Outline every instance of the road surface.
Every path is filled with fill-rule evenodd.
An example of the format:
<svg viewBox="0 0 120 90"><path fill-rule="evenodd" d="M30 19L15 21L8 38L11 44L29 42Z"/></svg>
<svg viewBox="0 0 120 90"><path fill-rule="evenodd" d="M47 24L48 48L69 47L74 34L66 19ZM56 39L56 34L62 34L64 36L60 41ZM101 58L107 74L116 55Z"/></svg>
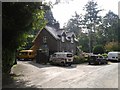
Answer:
<svg viewBox="0 0 120 90"><path fill-rule="evenodd" d="M13 67L12 72L19 76L15 78L17 81L18 82L24 82L25 87L31 87L33 86L37 88L118 88L118 63L111 63L111 62L107 65L88 65L87 63L81 64L73 65L70 67L55 66L51 65L44 65L38 64L34 62L30 61L18 61L18 63L17 65ZM18 87L24 87L22 85Z"/></svg>

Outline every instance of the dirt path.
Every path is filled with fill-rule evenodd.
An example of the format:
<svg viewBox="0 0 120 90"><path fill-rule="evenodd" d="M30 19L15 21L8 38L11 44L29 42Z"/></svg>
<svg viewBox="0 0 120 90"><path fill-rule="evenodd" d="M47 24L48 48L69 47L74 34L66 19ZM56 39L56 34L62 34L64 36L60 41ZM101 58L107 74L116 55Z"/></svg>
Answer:
<svg viewBox="0 0 120 90"><path fill-rule="evenodd" d="M20 75L19 76L14 78L18 81L17 82L25 81L24 86L22 85L18 87L31 87L33 86L37 88L118 88L118 63L111 63L108 65L86 65L88 64L73 65L70 67L53 66L51 65L42 65L29 61L18 61L18 65L14 67L13 66L12 73L13 71L16 75Z"/></svg>

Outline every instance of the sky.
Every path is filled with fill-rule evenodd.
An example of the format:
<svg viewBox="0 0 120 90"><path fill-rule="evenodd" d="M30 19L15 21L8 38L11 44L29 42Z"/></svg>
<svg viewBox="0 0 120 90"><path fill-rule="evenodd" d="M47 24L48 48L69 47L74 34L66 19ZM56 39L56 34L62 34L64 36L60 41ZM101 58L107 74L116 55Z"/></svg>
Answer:
<svg viewBox="0 0 120 90"><path fill-rule="evenodd" d="M61 29L62 28L64 24L68 22L68 21L74 14L76 12L79 14L84 14L85 12L83 11L83 7L84 7L86 3L87 5L88 0L65 0L61 0L61 3L58 4L53 6L52 10L54 18L58 21L59 21L60 25ZM105 9L99 14L103 16L110 10L112 11L116 14L118 14L118 3L120 0L95 0L93 1L97 2L99 10L100 9ZM48 0L46 1L51 1L53 3L56 1L54 0ZM69 3L67 2L69 1Z"/></svg>

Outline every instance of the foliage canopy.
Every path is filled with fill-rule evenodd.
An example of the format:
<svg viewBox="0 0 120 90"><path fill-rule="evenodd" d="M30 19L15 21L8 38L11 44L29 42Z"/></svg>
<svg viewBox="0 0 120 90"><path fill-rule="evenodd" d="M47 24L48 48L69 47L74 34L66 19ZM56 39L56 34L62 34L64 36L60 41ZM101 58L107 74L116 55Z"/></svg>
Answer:
<svg viewBox="0 0 120 90"><path fill-rule="evenodd" d="M9 73L11 68L13 65L15 60L15 56L17 48L23 44L25 38L28 31L34 29L41 29L46 25L46 21L44 19L44 11L47 9L49 9L49 6L42 4L42 2L36 2L38 3L32 2L20 2L22 3L16 2L3 2L2 5L2 30L3 28L2 35L2 47L3 45L2 54L3 65L2 68L3 72L8 73Z"/></svg>

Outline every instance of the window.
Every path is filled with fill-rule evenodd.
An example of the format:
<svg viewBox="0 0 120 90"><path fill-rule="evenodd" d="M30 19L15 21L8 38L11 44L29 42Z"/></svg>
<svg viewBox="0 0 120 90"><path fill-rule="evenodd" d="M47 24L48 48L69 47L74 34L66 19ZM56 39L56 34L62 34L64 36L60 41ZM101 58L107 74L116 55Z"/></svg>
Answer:
<svg viewBox="0 0 120 90"><path fill-rule="evenodd" d="M27 55L29 53L27 52L20 52L19 55Z"/></svg>
<svg viewBox="0 0 120 90"><path fill-rule="evenodd" d="M104 58L102 56L98 56L99 59Z"/></svg>
<svg viewBox="0 0 120 90"><path fill-rule="evenodd" d="M65 42L65 38L66 37L62 36L62 42Z"/></svg>
<svg viewBox="0 0 120 90"><path fill-rule="evenodd" d="M53 57L56 57L56 54L53 54Z"/></svg>
<svg viewBox="0 0 120 90"><path fill-rule="evenodd" d="M73 41L73 36L71 39L71 43L75 43Z"/></svg>
<svg viewBox="0 0 120 90"><path fill-rule="evenodd" d="M72 54L67 54L67 57L72 57Z"/></svg>

